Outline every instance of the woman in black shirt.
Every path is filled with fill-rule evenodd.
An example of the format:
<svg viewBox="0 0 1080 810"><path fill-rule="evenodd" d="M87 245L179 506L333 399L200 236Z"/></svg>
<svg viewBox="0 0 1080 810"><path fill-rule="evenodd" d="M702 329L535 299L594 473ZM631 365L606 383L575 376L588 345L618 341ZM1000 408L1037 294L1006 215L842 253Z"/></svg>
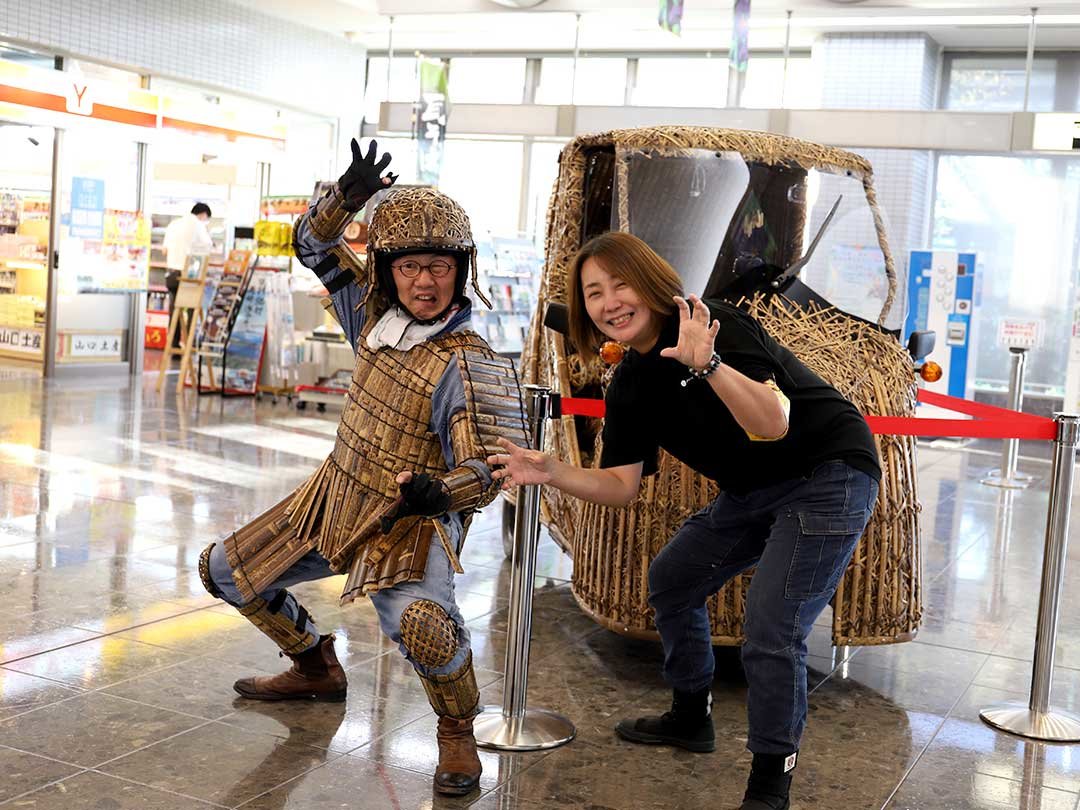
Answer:
<svg viewBox="0 0 1080 810"><path fill-rule="evenodd" d="M710 709L714 662L706 600L739 572L756 565L747 595L742 656L748 682L748 747L754 758L741 810L787 810L791 776L806 718L806 637L833 593L872 512L881 475L876 450L867 425L854 406L775 341L753 319L727 303L683 296L679 275L641 240L626 233L607 233L587 242L574 260L569 283L570 336L580 352L594 351L604 338L630 346L608 387L600 469L577 468L546 454L502 443L505 452L488 459L505 485L549 484L579 498L619 508L637 497L641 476L655 473L659 447L719 484L722 494L687 520L649 566L649 598L664 648L664 676L675 692L671 710L660 716L622 720L615 728L620 737L640 743L676 745L698 753L715 749Z"/></svg>

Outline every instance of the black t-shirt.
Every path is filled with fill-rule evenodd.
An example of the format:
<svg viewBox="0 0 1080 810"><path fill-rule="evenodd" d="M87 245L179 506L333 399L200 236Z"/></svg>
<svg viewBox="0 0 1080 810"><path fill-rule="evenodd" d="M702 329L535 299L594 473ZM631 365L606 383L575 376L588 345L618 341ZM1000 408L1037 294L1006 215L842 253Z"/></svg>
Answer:
<svg viewBox="0 0 1080 810"><path fill-rule="evenodd" d="M854 406L766 333L757 321L731 305L720 301L706 301L712 316L721 323L714 347L725 364L759 383L772 378L790 401L788 434L776 441L752 441L705 380L691 379L684 388L680 383L691 375L680 362L660 356L660 350L677 344L678 314L665 321L657 345L645 355L630 349L616 370L607 391L601 467L613 467L643 462L643 475L656 473L658 448L662 448L699 473L717 482L721 489L742 494L806 474L823 461L841 460L879 480L880 469L876 447L866 422Z"/></svg>

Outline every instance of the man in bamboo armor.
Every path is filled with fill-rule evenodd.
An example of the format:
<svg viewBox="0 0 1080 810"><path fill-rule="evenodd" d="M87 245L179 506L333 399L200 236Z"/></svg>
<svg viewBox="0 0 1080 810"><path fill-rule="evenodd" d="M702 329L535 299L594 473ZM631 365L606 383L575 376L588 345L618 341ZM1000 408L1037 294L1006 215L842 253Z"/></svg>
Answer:
<svg viewBox="0 0 1080 810"><path fill-rule="evenodd" d="M340 236L372 194L394 182L387 153L377 162L374 140L364 156L354 139L352 166L293 228L297 257L320 277L331 296L337 316L357 356L333 452L310 479L275 506L221 542L211 544L200 557L200 572L207 591L231 604L277 644L294 665L286 673L240 679L233 686L242 697L257 700L345 700L347 684L330 635L320 635L313 618L286 589L291 584L346 573L342 604L368 593L374 604L383 630L412 662L438 719L439 764L433 782L439 793L464 794L476 787L481 771L472 726L479 702L468 633L454 599L453 576L470 515L497 495L486 459L500 435L528 441L515 370L469 328L471 306L463 291L470 273L475 291L486 302L476 285L476 253L467 215L452 199L428 187L391 190L370 219L366 261L361 261Z"/></svg>

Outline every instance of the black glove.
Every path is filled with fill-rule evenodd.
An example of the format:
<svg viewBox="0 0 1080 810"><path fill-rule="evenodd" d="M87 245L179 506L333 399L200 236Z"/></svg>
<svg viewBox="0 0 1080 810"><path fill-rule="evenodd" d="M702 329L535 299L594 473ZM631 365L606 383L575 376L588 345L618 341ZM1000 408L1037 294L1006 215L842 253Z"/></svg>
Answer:
<svg viewBox="0 0 1080 810"><path fill-rule="evenodd" d="M380 519L380 527L383 534L388 534L394 525L399 519L413 515L420 515L426 517L435 517L443 514L448 510L451 500L450 494L441 480L422 473L414 476L410 482L400 485L401 495L395 505Z"/></svg>
<svg viewBox="0 0 1080 810"><path fill-rule="evenodd" d="M380 160L376 163L377 142L372 138L366 155L361 155L361 149L355 137L351 142L353 160L349 167L339 179L339 187L345 199L345 205L348 210L359 211L371 196L380 189L389 188L397 178L396 174L386 173L390 183L383 183L382 173L391 162L391 154L387 152L383 154Z"/></svg>

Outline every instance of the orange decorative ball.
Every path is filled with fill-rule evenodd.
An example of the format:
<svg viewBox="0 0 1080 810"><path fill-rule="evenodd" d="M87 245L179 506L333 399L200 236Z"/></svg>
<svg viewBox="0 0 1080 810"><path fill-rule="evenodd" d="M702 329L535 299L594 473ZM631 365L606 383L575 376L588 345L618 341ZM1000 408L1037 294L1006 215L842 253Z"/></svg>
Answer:
<svg viewBox="0 0 1080 810"><path fill-rule="evenodd" d="M939 364L933 361L927 361L922 366L920 370L920 375L926 382L937 382L943 375L943 369Z"/></svg>
<svg viewBox="0 0 1080 810"><path fill-rule="evenodd" d="M606 341L601 345L599 353L602 360L605 364L612 365L620 362L623 358L625 354L625 349L623 345L614 341Z"/></svg>

